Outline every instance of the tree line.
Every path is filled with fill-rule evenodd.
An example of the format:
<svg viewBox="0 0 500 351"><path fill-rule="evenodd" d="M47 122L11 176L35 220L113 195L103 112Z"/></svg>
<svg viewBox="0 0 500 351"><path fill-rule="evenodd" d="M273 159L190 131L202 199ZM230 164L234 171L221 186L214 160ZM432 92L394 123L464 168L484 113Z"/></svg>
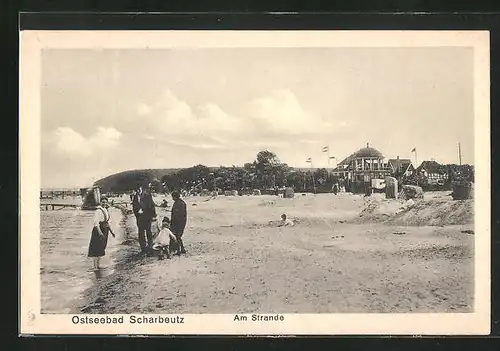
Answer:
<svg viewBox="0 0 500 351"><path fill-rule="evenodd" d="M313 171L303 171L291 168L287 164L280 161L276 154L268 150L259 152L253 162L245 163L243 167L221 167L213 169L203 165L198 165L165 175L159 181L155 181L153 186L156 191L170 192L174 190L181 190L199 192L203 190L214 191L236 190L243 193L257 189L263 192L272 192L276 188L291 187L296 191L308 191L325 192L330 191L337 178L333 176L324 168Z"/></svg>
<svg viewBox="0 0 500 351"><path fill-rule="evenodd" d="M108 177L95 183L106 192L127 192L136 188L139 183L145 186L150 184L153 191L158 193L171 192L175 190L196 193L206 190L211 192L215 190L222 192L229 190L236 190L241 193L251 193L255 188L264 193L273 193L276 188L291 187L297 192L314 192L318 193L331 192L334 184L340 179L324 168L314 170L307 170L295 169L280 161L276 154L268 150L258 152L254 161L246 163L241 167L236 166L212 168L200 164L192 167L174 170L170 169L160 170L151 170L129 171ZM430 185L423 176L415 173L408 177L398 173L392 174L403 184L418 185L427 190L440 190L451 189L452 182L461 180L474 181L474 167L469 165L442 165L440 170L448 175L444 185Z"/></svg>

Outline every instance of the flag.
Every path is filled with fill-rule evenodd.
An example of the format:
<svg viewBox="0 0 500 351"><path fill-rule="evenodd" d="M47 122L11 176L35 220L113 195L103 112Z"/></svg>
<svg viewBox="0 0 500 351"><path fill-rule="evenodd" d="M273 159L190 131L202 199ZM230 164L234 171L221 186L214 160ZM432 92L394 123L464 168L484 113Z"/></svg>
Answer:
<svg viewBox="0 0 500 351"><path fill-rule="evenodd" d="M322 148L322 152L328 152L329 150L329 146L325 146Z"/></svg>
<svg viewBox="0 0 500 351"><path fill-rule="evenodd" d="M309 157L306 161L306 163L311 163L311 158Z"/></svg>
<svg viewBox="0 0 500 351"><path fill-rule="evenodd" d="M416 148L414 148L410 151L412 152L416 152Z"/></svg>

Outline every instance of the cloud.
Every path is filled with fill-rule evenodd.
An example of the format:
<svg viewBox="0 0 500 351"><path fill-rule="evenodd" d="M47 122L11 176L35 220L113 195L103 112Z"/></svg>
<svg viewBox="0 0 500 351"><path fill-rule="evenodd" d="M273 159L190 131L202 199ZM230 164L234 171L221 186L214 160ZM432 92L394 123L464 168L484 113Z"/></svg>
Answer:
<svg viewBox="0 0 500 351"><path fill-rule="evenodd" d="M264 128L271 132L283 134L298 135L305 132L317 131L321 131L321 122L317 117L310 114L304 110L296 96L290 90L276 90L270 92L269 95L257 98L250 101L246 106L246 115L256 123L260 128Z"/></svg>
<svg viewBox="0 0 500 351"><path fill-rule="evenodd" d="M225 144L229 145L244 139L250 143L259 143L258 139L264 135L296 136L306 132L323 131L327 124L304 110L296 96L290 90L278 90L272 91L265 95L254 98L242 104L240 108L230 112L226 111L214 102L208 102L193 106L178 97L170 90L166 90L155 103L149 104L142 102L136 105L136 125L148 139L159 139L166 138L174 143L188 142L192 147L209 148L219 148ZM211 142L201 142L192 138L205 138ZM138 128L134 132L139 132Z"/></svg>
<svg viewBox="0 0 500 351"><path fill-rule="evenodd" d="M217 105L213 103L203 104L199 109L199 132L212 136L216 136L216 133L225 133L240 132L249 126L243 119L239 119L228 114Z"/></svg>
<svg viewBox="0 0 500 351"><path fill-rule="evenodd" d="M187 102L180 99L169 90L163 93L158 101L149 105L141 102L136 106L137 116L135 132L141 131L145 138L179 145L183 144L196 148L220 148L228 141L227 136L233 133L239 133L246 129L245 121L229 114L213 102L206 103L191 107Z"/></svg>
<svg viewBox="0 0 500 351"><path fill-rule="evenodd" d="M151 109L147 104L141 103L137 105L137 111L138 115L143 116L148 115L151 111Z"/></svg>
<svg viewBox="0 0 500 351"><path fill-rule="evenodd" d="M90 154L90 150L87 147L87 140L78 133L72 129L67 127L60 127L54 132L55 142L56 146L58 150L70 154L78 154L83 156L87 156Z"/></svg>
<svg viewBox="0 0 500 351"><path fill-rule="evenodd" d="M90 137L88 141L91 147L103 149L112 148L118 145L121 137L121 133L117 130L113 128L98 127L97 133Z"/></svg>
<svg viewBox="0 0 500 351"><path fill-rule="evenodd" d="M72 156L81 156L86 157L91 155L96 151L109 149L118 145L122 134L117 130L113 128L98 127L96 132L88 138L86 138L71 128L67 127L58 127L53 133L52 140L56 147L56 150L61 153Z"/></svg>

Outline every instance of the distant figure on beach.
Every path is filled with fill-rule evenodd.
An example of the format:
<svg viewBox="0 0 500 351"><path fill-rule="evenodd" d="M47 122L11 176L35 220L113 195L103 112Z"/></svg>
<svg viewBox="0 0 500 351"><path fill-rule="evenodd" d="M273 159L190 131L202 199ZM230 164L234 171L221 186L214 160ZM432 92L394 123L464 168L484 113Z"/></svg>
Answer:
<svg viewBox="0 0 500 351"><path fill-rule="evenodd" d="M161 261L164 258L165 254L169 260L171 258L170 251L171 253L171 248L175 247L177 251L177 240L175 236L170 229L170 221L168 217L164 217L161 223L157 222L158 228L158 232L153 237L153 244L152 248L158 252L158 257Z"/></svg>
<svg viewBox="0 0 500 351"><path fill-rule="evenodd" d="M152 221L156 216L156 207L151 194L149 191L144 191L142 185L139 185L136 193L134 196L132 204L134 216L135 214L138 230L138 238L141 249L141 253L147 253L152 246L152 234L151 227ZM145 235L147 238L147 246L146 244L146 240Z"/></svg>
<svg viewBox="0 0 500 351"><path fill-rule="evenodd" d="M337 183L333 185L333 192L336 196L339 191L339 186Z"/></svg>
<svg viewBox="0 0 500 351"><path fill-rule="evenodd" d="M345 180L342 178L340 178L338 183L339 185L339 192L344 192L346 191L345 186Z"/></svg>
<svg viewBox="0 0 500 351"><path fill-rule="evenodd" d="M286 214L282 214L281 216L281 220L279 224L278 223L278 227L287 226L294 226L294 222L289 219L288 219Z"/></svg>
<svg viewBox="0 0 500 351"><path fill-rule="evenodd" d="M180 197L179 192L175 191L171 194L174 201L171 212L171 223L170 228L172 232L175 236L179 244L179 248L176 254L178 255L186 253L183 242L182 238L187 221L187 213L186 204Z"/></svg>
<svg viewBox="0 0 500 351"><path fill-rule="evenodd" d="M107 198L102 197L100 202L95 211L93 219L93 227L88 252L88 257L92 257L94 270L98 270L101 269L100 262L101 257L105 256L105 252L107 245L109 232L114 238L115 236L109 224L110 216L108 211L109 205Z"/></svg>

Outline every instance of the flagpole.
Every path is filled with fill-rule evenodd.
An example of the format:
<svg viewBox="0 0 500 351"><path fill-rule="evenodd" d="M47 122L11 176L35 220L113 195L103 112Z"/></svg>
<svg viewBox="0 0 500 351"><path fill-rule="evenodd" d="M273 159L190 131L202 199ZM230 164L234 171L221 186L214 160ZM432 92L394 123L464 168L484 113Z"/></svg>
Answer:
<svg viewBox="0 0 500 351"><path fill-rule="evenodd" d="M316 188L315 184L314 173L312 169L313 164L312 163L312 156L311 158L311 164L310 162L312 180L313 186L313 193L316 193Z"/></svg>
<svg viewBox="0 0 500 351"><path fill-rule="evenodd" d="M461 167L462 163L461 150L461 145L459 141L458 145L459 159L459 164Z"/></svg>
<svg viewBox="0 0 500 351"><path fill-rule="evenodd" d="M330 168L330 150L328 145L327 149L328 153L327 151L328 163L328 168Z"/></svg>
<svg viewBox="0 0 500 351"><path fill-rule="evenodd" d="M307 180L306 176L306 172L304 172L304 190L305 192L307 190L306 185L307 185L306 178ZM312 157L310 157L305 161L308 163L310 163L310 167L312 170Z"/></svg>

